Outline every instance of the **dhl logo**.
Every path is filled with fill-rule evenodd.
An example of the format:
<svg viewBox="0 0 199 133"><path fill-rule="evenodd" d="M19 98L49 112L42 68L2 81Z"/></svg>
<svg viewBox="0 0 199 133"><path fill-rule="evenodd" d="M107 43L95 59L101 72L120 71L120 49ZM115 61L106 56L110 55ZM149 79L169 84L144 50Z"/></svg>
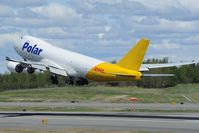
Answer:
<svg viewBox="0 0 199 133"><path fill-rule="evenodd" d="M93 70L97 72L104 73L104 69L98 67L94 67Z"/></svg>

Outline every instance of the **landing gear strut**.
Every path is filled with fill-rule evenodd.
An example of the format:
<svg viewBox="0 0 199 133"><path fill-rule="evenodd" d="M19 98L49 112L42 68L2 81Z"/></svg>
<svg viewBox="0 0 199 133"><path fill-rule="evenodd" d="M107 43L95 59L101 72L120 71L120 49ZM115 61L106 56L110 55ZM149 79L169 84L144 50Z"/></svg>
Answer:
<svg viewBox="0 0 199 133"><path fill-rule="evenodd" d="M51 75L51 80L52 84L56 84L56 86L59 82L58 81L58 77L55 75Z"/></svg>

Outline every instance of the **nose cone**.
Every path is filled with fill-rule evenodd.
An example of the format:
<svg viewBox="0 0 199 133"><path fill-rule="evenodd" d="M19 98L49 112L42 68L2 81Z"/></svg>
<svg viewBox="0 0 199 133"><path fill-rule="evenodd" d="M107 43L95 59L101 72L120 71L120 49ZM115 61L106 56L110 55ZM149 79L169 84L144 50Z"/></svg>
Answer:
<svg viewBox="0 0 199 133"><path fill-rule="evenodd" d="M18 40L17 38L18 41L14 43L14 49L15 49L17 53L19 53L21 48L22 48L23 41L24 37L22 35L21 38L20 36Z"/></svg>

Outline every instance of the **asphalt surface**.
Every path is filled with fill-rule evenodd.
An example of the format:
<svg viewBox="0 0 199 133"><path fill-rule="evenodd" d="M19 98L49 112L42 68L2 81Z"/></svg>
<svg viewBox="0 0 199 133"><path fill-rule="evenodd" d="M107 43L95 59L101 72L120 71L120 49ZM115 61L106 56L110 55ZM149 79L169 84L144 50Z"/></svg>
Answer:
<svg viewBox="0 0 199 133"><path fill-rule="evenodd" d="M156 131L166 131L170 132L189 133L199 133L199 114L182 114L178 115L174 114L158 114L154 115L154 114L150 115L150 113L145 114L143 113L135 113L137 114L131 113L95 113L89 112L92 114L99 114L90 116L86 115L77 115L80 114L86 114L79 112L77 113L55 112L50 115L50 112L0 112L0 129L23 129L46 130L64 130L68 128L82 128L89 129L112 130L121 130L128 131L133 130ZM147 117L132 117L134 116L138 116L142 115ZM129 115L129 117L124 117L121 115ZM189 119L179 119L184 117L191 119ZM110 114L115 114L115 116L110 116ZM148 116L156 116L154 118ZM42 124L42 120L46 120ZM69 115L71 114L78 114L76 115ZM193 118L198 118L196 119L192 119ZM103 115L107 114L107 116ZM60 114L62 115L55 115ZM101 116L98 115L101 114Z"/></svg>
<svg viewBox="0 0 199 133"><path fill-rule="evenodd" d="M69 107L80 107L97 108L113 108L128 109L132 109L132 107L136 109L144 109L161 110L199 110L199 104L188 103L182 104L163 104L149 103L145 104L139 103L107 103L91 102L85 103L87 102L82 103L78 102L74 103L66 102L0 102L0 106L15 107Z"/></svg>
<svg viewBox="0 0 199 133"><path fill-rule="evenodd" d="M163 131L185 133L199 133L199 113L151 113L152 112L144 113L134 113L108 112L102 112L98 113L90 112L82 113L84 112L0 112L0 129L22 129L45 130L65 130L68 128L82 128L89 129L112 130L121 130L128 131L133 130L156 131ZM193 104L189 103L181 104L157 104L125 103L106 103L92 102L85 103L76 102L74 103L66 102L7 102L0 102L0 106L7 107L50 107L48 108L56 107L60 107L73 108L77 107L100 108L111 108L128 109L132 109L132 105L136 109L141 109L164 110L199 110L199 104ZM47 120L47 123L42 123L42 120Z"/></svg>

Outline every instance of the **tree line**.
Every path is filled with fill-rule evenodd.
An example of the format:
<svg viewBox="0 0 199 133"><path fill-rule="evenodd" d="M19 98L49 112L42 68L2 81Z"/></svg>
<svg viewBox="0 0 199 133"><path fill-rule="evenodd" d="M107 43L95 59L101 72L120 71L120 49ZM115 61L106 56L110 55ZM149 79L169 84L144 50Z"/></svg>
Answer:
<svg viewBox="0 0 199 133"><path fill-rule="evenodd" d="M167 74L171 73L175 75L176 76L170 77L146 77L138 81L124 82L114 82L98 83L90 81L90 86L96 86L100 85L111 86L138 86L148 88L162 88L174 86L180 83L182 84L193 83L199 83L199 64L192 64L194 65L190 65L179 67L180 68L174 67L168 68L154 69L145 73L150 73L157 74L161 73L162 74ZM0 91L6 90L17 89L40 88L38 87L53 87L55 86L51 84L50 75L48 72L43 72L45 73L38 74L18 73L0 74ZM168 63L168 58L158 59L154 58L152 59L148 59L143 62L144 63L149 64L162 63ZM60 77L58 86L65 86L65 77Z"/></svg>

